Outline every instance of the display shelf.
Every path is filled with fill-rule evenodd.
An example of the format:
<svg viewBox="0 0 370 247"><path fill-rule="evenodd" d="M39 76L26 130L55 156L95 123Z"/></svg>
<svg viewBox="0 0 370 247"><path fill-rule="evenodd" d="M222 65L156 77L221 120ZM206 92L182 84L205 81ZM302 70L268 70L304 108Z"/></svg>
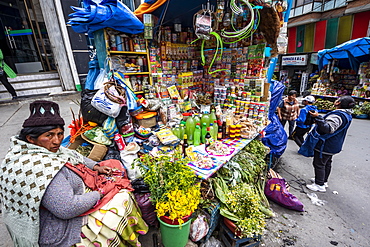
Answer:
<svg viewBox="0 0 370 247"><path fill-rule="evenodd" d="M147 52L142 52L126 51L110 51L108 52L112 55L118 55L122 54L123 55L147 55Z"/></svg>
<svg viewBox="0 0 370 247"><path fill-rule="evenodd" d="M148 75L151 73L149 72L130 72L126 73L128 72L123 72L124 75Z"/></svg>
<svg viewBox="0 0 370 247"><path fill-rule="evenodd" d="M138 94L143 94L145 92L143 91L136 91L133 93Z"/></svg>

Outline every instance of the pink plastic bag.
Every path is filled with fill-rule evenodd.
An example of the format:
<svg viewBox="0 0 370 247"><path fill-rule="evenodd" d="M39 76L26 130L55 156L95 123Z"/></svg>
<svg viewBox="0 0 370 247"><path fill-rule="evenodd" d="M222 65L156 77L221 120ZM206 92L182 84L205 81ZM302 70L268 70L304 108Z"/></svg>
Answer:
<svg viewBox="0 0 370 247"><path fill-rule="evenodd" d="M267 198L284 207L290 209L302 212L304 211L304 206L294 195L287 191L285 180L284 178L272 178L267 181L264 192Z"/></svg>

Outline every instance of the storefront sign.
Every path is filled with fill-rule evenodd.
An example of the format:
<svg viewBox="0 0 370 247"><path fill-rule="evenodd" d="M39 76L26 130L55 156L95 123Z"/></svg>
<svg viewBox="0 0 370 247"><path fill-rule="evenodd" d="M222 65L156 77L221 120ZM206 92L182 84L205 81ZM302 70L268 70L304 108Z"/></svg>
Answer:
<svg viewBox="0 0 370 247"><path fill-rule="evenodd" d="M307 55L295 55L293 56L283 56L282 59L282 66L303 66L307 65Z"/></svg>

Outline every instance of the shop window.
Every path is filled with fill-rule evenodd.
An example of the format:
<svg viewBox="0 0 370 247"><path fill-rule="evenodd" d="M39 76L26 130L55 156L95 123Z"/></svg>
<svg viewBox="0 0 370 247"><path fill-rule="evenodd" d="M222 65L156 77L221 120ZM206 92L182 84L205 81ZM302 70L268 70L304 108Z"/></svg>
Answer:
<svg viewBox="0 0 370 247"><path fill-rule="evenodd" d="M307 4L303 6L303 14L308 13L312 11L312 8L313 4L311 3L309 4Z"/></svg>
<svg viewBox="0 0 370 247"><path fill-rule="evenodd" d="M302 15L303 13L303 7L301 6L302 7L297 7L295 10L295 16Z"/></svg>
<svg viewBox="0 0 370 247"><path fill-rule="evenodd" d="M335 0L335 8L337 8L345 6L347 1L345 0Z"/></svg>
<svg viewBox="0 0 370 247"><path fill-rule="evenodd" d="M327 11L332 9L334 8L335 0L330 0L324 3L324 7L323 11Z"/></svg>
<svg viewBox="0 0 370 247"><path fill-rule="evenodd" d="M304 4L304 0L297 0L296 3L297 8L298 6L302 6Z"/></svg>

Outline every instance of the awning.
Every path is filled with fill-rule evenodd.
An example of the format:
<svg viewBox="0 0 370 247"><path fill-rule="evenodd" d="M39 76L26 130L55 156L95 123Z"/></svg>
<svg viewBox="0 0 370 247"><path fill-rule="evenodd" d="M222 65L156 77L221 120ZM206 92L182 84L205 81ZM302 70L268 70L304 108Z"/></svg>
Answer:
<svg viewBox="0 0 370 247"><path fill-rule="evenodd" d="M326 49L318 51L319 65L320 70L329 63L329 60L338 59L348 59L351 66L353 70L357 71L360 63L359 57L363 58L370 55L370 37L364 37L364 38L360 38L346 42L335 47L331 49Z"/></svg>

